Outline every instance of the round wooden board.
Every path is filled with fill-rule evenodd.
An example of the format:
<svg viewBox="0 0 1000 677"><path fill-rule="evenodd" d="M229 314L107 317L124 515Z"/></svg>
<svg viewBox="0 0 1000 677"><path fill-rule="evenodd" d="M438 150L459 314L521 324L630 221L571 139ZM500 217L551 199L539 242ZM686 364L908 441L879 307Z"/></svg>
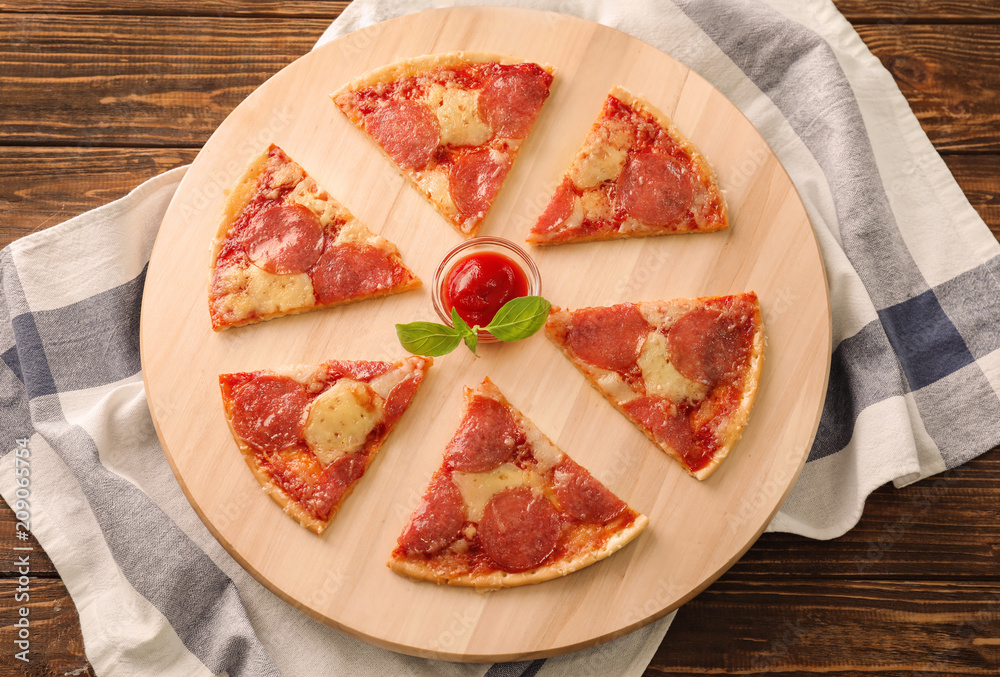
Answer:
<svg viewBox="0 0 1000 677"><path fill-rule="evenodd" d="M749 548L777 510L805 462L822 410L830 357L831 326L824 270L805 209L782 166L748 120L718 91L671 57L619 31L565 15L498 8L457 8L410 15L357 31L305 56L278 73L244 101L210 138L184 179L164 219L150 262L142 310L141 352L149 405L168 459L196 511L228 551L274 593L319 620L383 647L421 656L466 661L511 660L552 655L610 640L664 615L705 588ZM548 300L567 308L757 290L768 336L762 385L745 434L725 463L704 483L691 478L606 402L542 334L517 344L481 346L478 360L463 348L436 361L418 396L322 538L300 527L261 491L231 438L221 410L218 374L332 359L398 359L406 355L395 339L393 323L435 318L428 285L442 256L462 239L333 105L327 94L369 69L407 57L458 50L498 52L557 67L552 93L480 232L521 242L561 178L613 84L643 95L668 114L714 164L730 204L732 228L716 233L532 249ZM561 448L651 521L646 531L618 554L563 579L489 594L407 580L384 565L460 418L463 385L474 386L486 375ZM225 195L248 162L274 141L368 226L398 244L404 259L426 284L415 292L216 333L210 327L206 298L210 249Z"/></svg>

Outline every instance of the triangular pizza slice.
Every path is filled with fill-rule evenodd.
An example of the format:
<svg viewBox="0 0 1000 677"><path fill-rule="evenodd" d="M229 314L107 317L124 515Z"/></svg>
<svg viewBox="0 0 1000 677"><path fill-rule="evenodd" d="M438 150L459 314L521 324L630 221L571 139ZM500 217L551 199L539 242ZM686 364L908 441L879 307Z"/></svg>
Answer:
<svg viewBox="0 0 1000 677"><path fill-rule="evenodd" d="M553 69L492 54L458 52L445 54L427 55L390 64L362 75L331 95L336 104L358 128L367 133L400 170L464 236L475 236L550 91Z"/></svg>
<svg viewBox="0 0 1000 677"><path fill-rule="evenodd" d="M726 204L712 168L695 146L678 131L668 116L643 99L615 86L609 95L563 180L527 238L528 242L540 245L693 232L705 232L725 229L729 225Z"/></svg>
<svg viewBox="0 0 1000 677"><path fill-rule="evenodd" d="M410 403L433 360L421 357L410 357L395 363L379 361L330 361L317 366L305 365L221 375L219 379L226 420L244 459L267 494L302 525L320 535L366 471L380 447Z"/></svg>
<svg viewBox="0 0 1000 677"><path fill-rule="evenodd" d="M488 378L477 389L465 389L466 406L457 432L447 446L442 466L437 470L392 553L389 565L395 572L417 579L488 590L544 581L576 571L616 552L642 531L649 522L555 446L532 422L512 406Z"/></svg>
<svg viewBox="0 0 1000 677"><path fill-rule="evenodd" d="M218 330L408 290L420 285L420 280L403 264L395 244L371 232L278 147L274 145L255 159L228 195L219 229L213 244L209 296L209 307L213 329Z"/></svg>
<svg viewBox="0 0 1000 677"><path fill-rule="evenodd" d="M545 326L547 335L603 395L652 440L696 478L705 479L714 471L741 435L757 393L763 361L764 333L758 299L754 291L735 295L623 304L570 311L554 308Z"/></svg>

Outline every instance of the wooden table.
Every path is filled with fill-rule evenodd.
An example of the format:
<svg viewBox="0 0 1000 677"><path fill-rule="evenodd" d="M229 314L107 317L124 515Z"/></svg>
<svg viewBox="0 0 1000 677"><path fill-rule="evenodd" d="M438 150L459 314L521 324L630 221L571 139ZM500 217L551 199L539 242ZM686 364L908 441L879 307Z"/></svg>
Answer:
<svg viewBox="0 0 1000 677"><path fill-rule="evenodd" d="M142 180L193 160L199 147L233 107L269 76L305 52L348 3L293 0L240 3L231 0L23 1L0 0L0 246L122 196ZM1000 447L960 468L903 490L883 487L870 496L861 522L847 535L827 543L781 534L764 535L736 566L681 610L646 675L704 672L738 674L822 672L829 675L994 675L1000 673ZM894 78L967 196L1000 239L1000 4L991 1L835 0ZM53 566L36 551L32 558L32 662L27 666L13 659L16 573L13 513L4 504L0 509L0 673L15 675L94 675L86 660L76 610Z"/></svg>

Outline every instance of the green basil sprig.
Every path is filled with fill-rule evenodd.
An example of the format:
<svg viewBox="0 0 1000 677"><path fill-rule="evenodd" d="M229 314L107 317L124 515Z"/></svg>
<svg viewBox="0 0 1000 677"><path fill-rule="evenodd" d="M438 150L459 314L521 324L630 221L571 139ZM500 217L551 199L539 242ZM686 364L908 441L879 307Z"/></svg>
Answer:
<svg viewBox="0 0 1000 677"><path fill-rule="evenodd" d="M544 325L552 305L541 296L526 296L512 299L499 310L489 324L484 327L477 325L472 327L452 309L453 327L437 323L421 321L395 325L398 338L402 346L411 353L428 356L439 356L452 352L463 340L474 355L478 346L478 332L483 329L500 340L506 342L521 340L534 334Z"/></svg>

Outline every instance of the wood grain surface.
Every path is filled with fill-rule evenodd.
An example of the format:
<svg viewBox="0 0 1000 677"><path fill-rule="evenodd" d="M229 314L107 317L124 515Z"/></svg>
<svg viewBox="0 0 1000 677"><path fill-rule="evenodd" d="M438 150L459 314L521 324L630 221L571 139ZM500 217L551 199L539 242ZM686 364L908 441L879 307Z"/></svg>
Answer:
<svg viewBox="0 0 1000 677"><path fill-rule="evenodd" d="M161 226L147 273L140 335L143 371L150 408L168 459L189 499L217 538L272 591L324 622L383 646L417 655L478 662L543 657L609 640L668 613L723 572L751 545L779 507L808 454L825 398L831 337L825 276L812 228L789 178L753 126L721 93L672 58L621 32L565 15L499 8L461 8L426 12L393 20L342 38L294 63L248 97L209 139L180 185ZM206 261L191 256L215 235L227 188L271 139L359 217L399 246L405 262L427 282L448 250L463 241L331 103L327 93L371 69L405 57L461 50L516 55L557 69L553 90L480 232L522 243L613 85L644 95L668 115L712 163L726 192L733 226L719 233L532 249L547 299L563 308L753 291L760 296L767 338L764 372L751 419L731 457L704 483L691 479L606 403L543 336L512 345L483 346L478 360L465 350L438 359L408 412L322 539L305 532L258 490L221 418L198 415L219 408L217 374L328 359L398 359L405 354L395 341L394 322L434 318L429 289L218 333L212 332L206 312ZM475 386L486 375L548 436L651 521L634 545L572 577L488 595L407 581L385 569L385 560L456 427L463 386ZM343 594L316 596L334 571ZM470 620L462 634L450 631L455 616ZM229 519L235 505L243 518Z"/></svg>
<svg viewBox="0 0 1000 677"><path fill-rule="evenodd" d="M993 675L1000 672L1000 616L989 595L1000 589L1000 449L996 449L953 472L899 491L888 485L871 494L859 525L838 540L821 542L783 534L765 534L731 570L679 611L673 627L648 668L646 676L703 673L753 675L765 673L847 675ZM0 45L0 85L4 94L40 72L31 57L13 64L12 51L33 51L40 62L48 49L72 51L72 44L87 38L88 26L51 37L46 18L80 19L96 13L129 48L123 52L106 43L76 53L77 68L92 67L108 102L59 98L58 89L78 87L71 67L53 68L27 92L38 100L34 112L44 128L62 126L63 138L28 133L16 143L0 140L0 245L125 194L131 186L170 166L186 163L228 112L274 71L300 56L346 3L309 1L273 3L168 1L0 3L2 26ZM1000 234L1000 128L977 110L963 117L949 114L950 107L978 93L964 91L963 83L975 81L988 91L1000 91L1000 52L979 43L978 30L1000 24L1000 5L993 1L947 2L924 0L835 0L864 37L884 36L868 45L887 67L917 55L919 67L953 76L931 81L920 92L893 70L903 94L926 112L920 119L961 186L994 233ZM31 602L51 610L58 621L35 636L31 665L14 664L12 653L0 648L0 673L30 676L92 675L84 657L75 608L39 551L33 555L33 580L62 599L57 612L49 596ZM113 124L111 102L127 98L142 81L143 64L154 68L166 59L186 61L194 79L177 78L146 108L152 131L143 147L128 139L100 148L89 140L99 124ZM213 60L230 56L254 65L263 46L236 36L246 16L270 18L281 63L269 72L257 64L257 81L231 86L232 76ZM205 17L177 47L166 50L131 16L176 18ZM8 508L0 506L0 579L11 576L14 518ZM157 137L156 128L170 129L180 114L191 116L188 135ZM10 647L12 618L6 608L0 612L0 647ZM8 96L0 96L0 132L19 121L10 112ZM947 138L978 138L982 141L974 150L941 146ZM191 97L213 96L219 106L202 111L187 104ZM968 583L985 589L982 598L949 592ZM47 197L46 184L61 176L61 190ZM138 153L150 164L132 165ZM921 36L911 51L908 36Z"/></svg>

